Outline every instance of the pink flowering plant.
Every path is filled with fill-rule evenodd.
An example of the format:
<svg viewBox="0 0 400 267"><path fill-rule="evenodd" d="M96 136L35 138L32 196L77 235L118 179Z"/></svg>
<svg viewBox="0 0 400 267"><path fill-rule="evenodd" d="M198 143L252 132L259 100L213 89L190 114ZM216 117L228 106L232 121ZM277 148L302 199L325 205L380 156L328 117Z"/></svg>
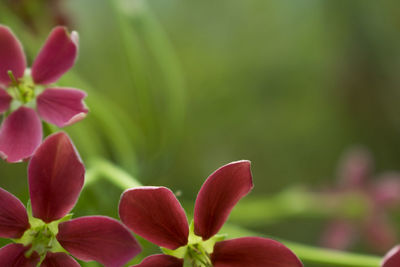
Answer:
<svg viewBox="0 0 400 267"><path fill-rule="evenodd" d="M322 236L322 243L324 246L336 249L346 249L353 245L357 239L363 238L370 247L379 252L385 252L396 243L397 239L396 229L390 221L389 210L400 205L400 174L397 172L387 172L383 173L373 180L373 162L372 157L364 148L353 148L344 155L339 167L339 185L329 193L335 195L338 200L346 200L347 206L351 207L353 202L355 207L360 207L361 216L354 218L347 216L346 212L329 222Z"/></svg>
<svg viewBox="0 0 400 267"><path fill-rule="evenodd" d="M121 198L119 208L120 218L132 231L157 245L162 247L164 254L149 256L136 266L145 267L165 266L172 267L186 266L201 267L231 267L242 266L255 267L259 266L280 267L299 267L303 265L295 254L282 244L271 239L256 237L248 237L226 240L225 236L217 234L227 219L231 210L241 198L245 196L253 187L249 161L238 161L223 166L210 175L203 185L198 194L195 206L193 223L189 226L184 210L170 189L163 187L155 187L147 186L130 189L124 192Z"/></svg>
<svg viewBox="0 0 400 267"><path fill-rule="evenodd" d="M97 166L91 169L91 183L101 176L108 177L109 181L124 190L119 203L119 216L122 222L106 216L89 216L76 218L70 213L77 201L85 183L85 167L75 147L67 134L63 132L54 133L43 140L43 124L49 123L61 128L82 120L89 113L84 103L86 93L78 89L56 85L62 75L72 68L78 56L78 34L61 26L54 27L29 69L21 43L8 27L0 24L0 112L2 119L0 130L0 157L11 163L28 160L28 184L30 199L26 207L11 193L0 187L0 237L9 239L10 243L0 249L0 267L80 267L79 261L95 261L106 267L124 267L142 251L132 232L161 247L161 253L145 257L136 267L301 267L308 262L324 266L363 267L400 267L400 245L388 250L397 242L395 225L390 223L388 209L400 205L400 174L388 173L380 176L378 182L369 181L372 171L370 155L361 150L353 151L347 155L340 169L340 185L333 190L309 198L304 194L291 194L290 198L273 198L268 207L278 204L276 214L285 207L294 207L285 212L297 214L308 208L313 212L316 205L329 210L329 202L333 199L333 211L325 213L335 217L326 228L322 238L323 248L265 238L261 234L253 233L230 239L220 232L236 204L252 190L253 184L250 161L243 160L230 163L219 168L206 179L197 196L194 209L193 220L189 224L185 211L175 195L170 189L160 186L144 186L122 170L106 161L99 160ZM365 238L369 244L382 253L388 251L385 256L362 255L341 251L350 247L359 236ZM124 133L123 128L113 127L113 113L108 120L112 134ZM122 151L131 144L122 136ZM146 35L149 42L160 39L152 35ZM305 200L297 207L296 198ZM162 63L170 57L163 55ZM135 70L136 62L128 69ZM353 210L360 213L354 216ZM124 38L131 41L135 38Z"/></svg>
<svg viewBox="0 0 400 267"><path fill-rule="evenodd" d="M138 254L141 250L140 246L127 228L115 219L102 216L90 216L73 219L70 212L76 203L84 183L85 169L75 148L67 135L61 132L49 136L38 148L30 160L28 168L28 175L30 202L27 209L15 196L0 187L0 237L11 239L15 242L0 249L0 266L11 266L34 267L38 265L45 267L59 266L68 267L80 266L70 255L84 261L96 261L107 267L120 267Z"/></svg>
<svg viewBox="0 0 400 267"><path fill-rule="evenodd" d="M42 126L40 118L49 123L62 127L72 124L84 118L88 111L82 101L86 96L85 92L73 88L57 87L54 83L75 64L78 53L78 32L69 33L66 28L60 26L54 28L33 63L31 68L27 68L26 58L21 44L10 29L0 24L0 113L6 115L0 130L0 156L10 162L17 162L29 158L42 141Z"/></svg>

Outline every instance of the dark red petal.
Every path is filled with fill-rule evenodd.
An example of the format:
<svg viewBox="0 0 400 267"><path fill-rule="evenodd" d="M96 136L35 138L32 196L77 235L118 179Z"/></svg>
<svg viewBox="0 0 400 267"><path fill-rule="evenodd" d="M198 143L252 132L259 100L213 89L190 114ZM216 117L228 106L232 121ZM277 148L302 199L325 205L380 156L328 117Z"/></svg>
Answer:
<svg viewBox="0 0 400 267"><path fill-rule="evenodd" d="M238 201L248 193L253 188L252 177L250 167L250 162L244 160L242 161L233 162L223 166L210 175L203 185L197 197L195 206L194 215L195 233L207 240L218 232L227 219L231 211Z"/></svg>
<svg viewBox="0 0 400 267"><path fill-rule="evenodd" d="M22 77L26 68L26 60L21 43L19 41L8 27L0 25L0 84L9 85L10 79L8 73L10 69L13 73L14 77L18 79Z"/></svg>
<svg viewBox="0 0 400 267"><path fill-rule="evenodd" d="M241 238L224 241L216 243L211 258L214 267L258 267L262 266L275 267L301 267L303 265L296 255L290 250L282 244L276 241L270 239L255 237L244 237L246 238Z"/></svg>
<svg viewBox="0 0 400 267"><path fill-rule="evenodd" d="M119 206L119 214L122 222L137 234L158 245L170 249L174 249L187 244L188 240L189 228L185 212L179 202L176 198L172 191L164 187L149 187L144 186L127 190L123 194Z"/></svg>
<svg viewBox="0 0 400 267"><path fill-rule="evenodd" d="M60 224L57 239L64 248L75 257L81 260L86 261L94 260L102 264L107 267L118 267L123 265L142 251L140 246L128 229L118 221L111 218L100 216L91 216L89 217L83 217L64 222Z"/></svg>
<svg viewBox="0 0 400 267"><path fill-rule="evenodd" d="M55 82L74 65L78 51L78 36L76 32L69 34L66 28L61 26L58 26L53 29L41 50L35 60L32 67L32 76L35 83L40 84L50 84Z"/></svg>
<svg viewBox="0 0 400 267"><path fill-rule="evenodd" d="M399 267L400 265L400 246L396 246L387 253L384 258L382 263L382 267Z"/></svg>
<svg viewBox="0 0 400 267"><path fill-rule="evenodd" d="M0 88L0 113L2 113L8 110L9 109L12 98L4 89Z"/></svg>
<svg viewBox="0 0 400 267"><path fill-rule="evenodd" d="M84 166L75 148L67 134L61 132L49 136L37 149L31 159L28 168L28 177L32 208L34 217L40 218L47 223L64 217L74 206L80 194L84 181L84 175L85 171Z"/></svg>
<svg viewBox="0 0 400 267"><path fill-rule="evenodd" d="M86 93L82 91L76 89L66 88L48 88L42 93L38 96L37 101L37 107L39 114L45 121L56 125L59 127L63 127L74 123L84 118L87 114L88 110L83 103L83 99L86 97Z"/></svg>
<svg viewBox="0 0 400 267"><path fill-rule="evenodd" d="M145 258L140 264L132 266L133 267L182 267L183 265L183 259L179 259L172 256L160 254L156 255L152 255Z"/></svg>
<svg viewBox="0 0 400 267"><path fill-rule="evenodd" d="M0 134L0 156L10 162L18 162L31 156L32 154L39 145L42 139L42 125L38 116L32 108L22 107L13 112L6 118L1 127Z"/></svg>
<svg viewBox="0 0 400 267"><path fill-rule="evenodd" d="M23 234L30 226L27 213L25 208L21 201L13 195L0 187L0 237L7 238L20 238Z"/></svg>
<svg viewBox="0 0 400 267"><path fill-rule="evenodd" d="M24 256L25 252L27 252L28 248L23 246L22 244L10 244L3 247L0 250L0 266L5 267L36 267L40 260L40 259L39 255L35 252L32 253L31 257L27 258Z"/></svg>
<svg viewBox="0 0 400 267"><path fill-rule="evenodd" d="M55 253L49 252L48 251L44 260L41 264L40 267L80 267L80 266L73 258L66 254L61 252Z"/></svg>

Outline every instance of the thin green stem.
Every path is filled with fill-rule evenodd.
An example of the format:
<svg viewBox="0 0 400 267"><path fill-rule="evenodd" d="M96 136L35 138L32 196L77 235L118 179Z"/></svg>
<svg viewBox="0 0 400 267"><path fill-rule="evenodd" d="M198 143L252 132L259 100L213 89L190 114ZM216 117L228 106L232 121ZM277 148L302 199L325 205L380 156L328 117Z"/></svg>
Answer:
<svg viewBox="0 0 400 267"><path fill-rule="evenodd" d="M305 245L287 241L282 241L285 245L291 249L304 263L311 263L325 266L348 267L379 267L383 258L376 256L358 254L332 250L320 248L313 247Z"/></svg>
<svg viewBox="0 0 400 267"><path fill-rule="evenodd" d="M127 172L119 167L104 159L93 159L89 161L88 167L89 166L86 176L86 181L85 186L92 184L99 179L102 178L107 180L116 186L123 190L130 188L139 187L143 185L135 178Z"/></svg>
<svg viewBox="0 0 400 267"><path fill-rule="evenodd" d="M306 245L284 240L273 238L284 244L294 252L302 261L305 265L310 264L314 264L320 267L370 267L379 267L383 258L376 256L366 255L333 250ZM243 228L239 226L226 223L220 232L229 234L229 238L235 238L249 236L269 237L263 234Z"/></svg>

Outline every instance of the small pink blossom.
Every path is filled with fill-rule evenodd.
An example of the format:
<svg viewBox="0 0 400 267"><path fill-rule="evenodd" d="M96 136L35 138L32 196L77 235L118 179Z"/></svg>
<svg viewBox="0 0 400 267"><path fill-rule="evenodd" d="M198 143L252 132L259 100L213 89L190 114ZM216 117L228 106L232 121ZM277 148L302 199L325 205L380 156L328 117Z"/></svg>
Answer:
<svg viewBox="0 0 400 267"><path fill-rule="evenodd" d="M64 250L80 260L87 261L95 260L107 267L121 267L141 251L140 246L127 228L117 220L102 216L90 216L71 219L68 215L77 201L83 185L85 169L75 148L66 133L57 133L48 137L37 149L29 162L28 173L29 189L32 209L32 213L29 217L23 204L12 194L0 188L0 237L17 239L17 243L8 245L0 249L0 266L11 266L36 267L38 262L42 258L41 267L61 266L74 267L80 266L74 259L64 252Z"/></svg>
<svg viewBox="0 0 400 267"><path fill-rule="evenodd" d="M86 92L72 88L60 88L53 84L74 65L78 52L78 35L75 31L70 34L63 26L55 27L51 32L47 40L34 61L31 69L27 69L26 58L21 44L8 27L0 25L0 113L11 113L3 122L0 131L0 156L10 162L17 162L30 157L42 140L42 126L39 117L49 123L62 127L72 124L84 118L88 111L83 102Z"/></svg>
<svg viewBox="0 0 400 267"><path fill-rule="evenodd" d="M222 241L217 234L227 219L232 209L240 199L246 195L252 189L253 185L249 161L239 161L225 165L214 172L205 182L200 190L196 201L194 213L194 225L190 231L185 212L172 191L164 187L155 187L147 186L130 189L124 192L121 198L119 209L120 218L132 231L163 248L173 251L168 255L163 254L148 256L137 267L183 267L183 257L193 266L236 267L242 266L253 267L265 266L274 267L299 267L303 265L295 254L279 242L267 238L247 237ZM183 253L179 258L176 253Z"/></svg>

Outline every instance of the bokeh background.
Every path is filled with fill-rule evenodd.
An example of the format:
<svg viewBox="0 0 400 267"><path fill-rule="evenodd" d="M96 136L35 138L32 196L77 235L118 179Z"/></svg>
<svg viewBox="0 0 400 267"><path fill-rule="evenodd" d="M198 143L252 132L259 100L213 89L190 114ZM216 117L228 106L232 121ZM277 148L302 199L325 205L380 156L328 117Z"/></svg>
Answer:
<svg viewBox="0 0 400 267"><path fill-rule="evenodd" d="M147 185L164 185L177 192L184 207L190 213L198 190L206 177L221 165L239 159L251 159L255 188L245 203L265 216L254 220L242 220L251 209L239 207L229 222L266 235L317 246L325 224L332 216L303 212L280 216L278 211L269 211L268 199L283 191L299 187L313 190L336 185L338 160L349 147L362 144L373 154L375 172L400 169L400 89L400 21L398 1L346 0L329 1L315 0L294 1L222 0L217 1L157 0L0 0L0 23L10 26L20 39L31 63L53 25L63 24L80 33L80 55L75 67L58 84L85 89L88 93L87 104L91 112L84 121L65 129L70 134L90 171L100 168L103 160ZM117 205L123 188L112 181L114 172L86 186L74 211L75 216L99 214L117 217ZM27 202L26 163L10 165L0 162L0 185ZM361 241L350 248L353 252L376 253ZM155 252L157 248L140 238L145 249L142 256ZM400 226L400 212L394 208L390 216L394 224ZM276 218L269 218L268 212L277 212ZM83 266L98 266L86 262Z"/></svg>

